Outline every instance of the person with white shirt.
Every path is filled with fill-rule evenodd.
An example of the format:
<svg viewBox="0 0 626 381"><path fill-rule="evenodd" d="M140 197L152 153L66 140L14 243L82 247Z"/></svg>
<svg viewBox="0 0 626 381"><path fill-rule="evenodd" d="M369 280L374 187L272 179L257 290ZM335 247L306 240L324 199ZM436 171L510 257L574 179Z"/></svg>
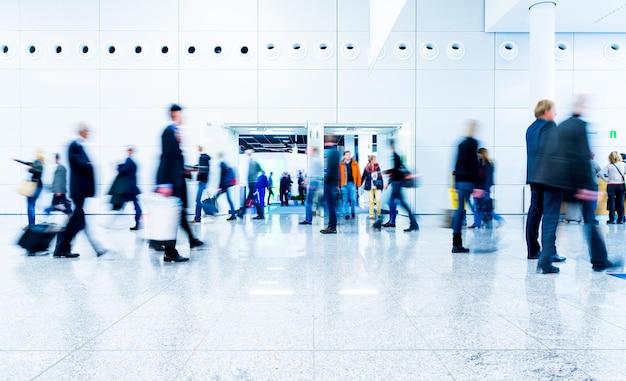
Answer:
<svg viewBox="0 0 626 381"><path fill-rule="evenodd" d="M609 154L609 164L600 171L599 177L607 183L608 206L609 214L608 224L624 224L624 205L625 183L624 177L626 174L626 165L622 160L620 154L616 151L614 151Z"/></svg>

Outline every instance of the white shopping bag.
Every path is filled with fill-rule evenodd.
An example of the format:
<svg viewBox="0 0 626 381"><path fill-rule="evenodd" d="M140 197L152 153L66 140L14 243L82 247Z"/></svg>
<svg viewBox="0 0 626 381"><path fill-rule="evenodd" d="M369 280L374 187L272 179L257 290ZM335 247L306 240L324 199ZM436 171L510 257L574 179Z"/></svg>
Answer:
<svg viewBox="0 0 626 381"><path fill-rule="evenodd" d="M167 241L176 240L179 225L181 221L181 214L182 204L180 199L176 197L166 197L156 193L149 193L141 196L141 200L143 207L144 238L149 240L162 241Z"/></svg>

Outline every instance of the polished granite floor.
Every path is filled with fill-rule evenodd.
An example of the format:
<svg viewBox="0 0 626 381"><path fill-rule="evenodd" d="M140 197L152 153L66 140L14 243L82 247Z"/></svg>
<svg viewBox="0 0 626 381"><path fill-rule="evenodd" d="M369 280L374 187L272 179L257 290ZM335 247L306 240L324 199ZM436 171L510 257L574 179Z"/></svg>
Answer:
<svg viewBox="0 0 626 381"><path fill-rule="evenodd" d="M189 252L186 236L180 239L181 254L191 256L190 262L178 264L162 263L161 254L149 249L138 233L129 231L133 217L88 216L93 234L111 251L98 259L84 235L79 236L73 249L81 254L79 260L28 255L15 244L26 216L0 216L2 259L0 273L0 380L525 380L624 380L626 371L626 280L592 271L580 224L561 224L558 233L558 251L568 259L557 276L536 274L536 261L526 261L522 216L508 216L500 228L464 232L465 243L473 250L468 254L451 254L451 231L441 227L442 216L420 216L420 232L403 233L409 219L399 217L398 229L372 230L367 214L359 214L357 220L341 221L338 235L322 235L319 217L312 226L299 226L300 215L270 212L266 221L225 221L226 216L207 218L192 227L207 245ZM626 251L624 225L602 226L611 255L623 256Z"/></svg>

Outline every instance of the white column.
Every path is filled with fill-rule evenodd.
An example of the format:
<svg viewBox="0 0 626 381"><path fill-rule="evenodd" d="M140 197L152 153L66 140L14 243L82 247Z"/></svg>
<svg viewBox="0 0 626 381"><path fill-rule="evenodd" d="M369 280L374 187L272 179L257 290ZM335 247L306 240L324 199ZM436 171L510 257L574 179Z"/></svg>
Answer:
<svg viewBox="0 0 626 381"><path fill-rule="evenodd" d="M540 99L547 99L554 100L555 92L555 60L554 56L555 34L555 22L556 2L552 1L543 1L531 5L529 9L530 21L529 39L530 55L530 107L532 111Z"/></svg>

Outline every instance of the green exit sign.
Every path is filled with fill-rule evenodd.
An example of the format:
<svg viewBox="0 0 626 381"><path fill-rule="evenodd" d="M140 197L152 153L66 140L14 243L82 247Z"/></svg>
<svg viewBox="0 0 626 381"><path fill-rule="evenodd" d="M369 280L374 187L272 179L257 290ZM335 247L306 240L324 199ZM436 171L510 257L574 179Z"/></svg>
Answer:
<svg viewBox="0 0 626 381"><path fill-rule="evenodd" d="M610 134L609 138L612 139L616 139L617 132L615 130L611 130L610 133Z"/></svg>

